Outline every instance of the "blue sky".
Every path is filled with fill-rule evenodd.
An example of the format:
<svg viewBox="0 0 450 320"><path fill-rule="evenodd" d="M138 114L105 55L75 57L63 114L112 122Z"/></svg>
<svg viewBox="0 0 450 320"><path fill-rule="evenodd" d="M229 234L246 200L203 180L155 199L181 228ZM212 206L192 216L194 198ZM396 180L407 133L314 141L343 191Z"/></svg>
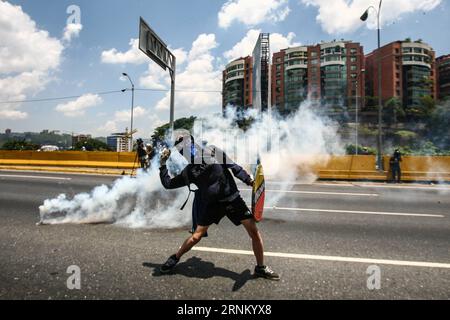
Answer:
<svg viewBox="0 0 450 320"><path fill-rule="evenodd" d="M366 24L357 21L359 16L370 4L376 5L378 0L242 0L220 1L213 0L119 1L49 0L31 1L0 1L0 102L79 95L84 97L58 101L0 104L0 131L10 128L14 131L40 131L44 129L68 131L104 136L115 131L122 131L129 126L130 92L107 95L95 95L100 92L123 89L130 85L119 76L125 71L132 77L138 88L169 89L167 74L144 56L129 42L138 37L139 16L143 16L151 26L176 53L179 63L177 88L181 90L211 92L179 92L176 98L176 117L220 112L221 71L228 60L250 53L259 30L271 33L272 49L277 50L293 45L309 44L341 38L361 42L368 54L376 45L376 32L373 28L373 20ZM426 40L441 55L450 53L450 42L445 34L450 28L448 0L384 0L382 43L408 38ZM135 104L136 108L135 126L142 137L149 137L154 127L168 121L167 92L137 91ZM69 15L66 11L70 5L78 6L81 14L80 20L71 22L81 26L68 30L67 26Z"/></svg>

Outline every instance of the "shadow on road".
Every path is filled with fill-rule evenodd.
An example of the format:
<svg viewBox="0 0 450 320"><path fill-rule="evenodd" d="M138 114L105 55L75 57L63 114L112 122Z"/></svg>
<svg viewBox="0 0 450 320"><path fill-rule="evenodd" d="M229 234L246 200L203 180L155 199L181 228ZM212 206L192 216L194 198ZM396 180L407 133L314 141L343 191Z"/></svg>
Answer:
<svg viewBox="0 0 450 320"><path fill-rule="evenodd" d="M254 277L248 268L240 274L223 268L217 267L211 262L204 261L197 257L192 257L184 262L179 263L171 273L167 274L163 274L158 270L161 264L157 264L145 262L143 266L153 269L152 276L156 277L165 276L169 276L177 274L192 278L206 279L219 276L220 277L229 278L235 281L232 290L234 292L240 290L245 285L247 281L254 279Z"/></svg>

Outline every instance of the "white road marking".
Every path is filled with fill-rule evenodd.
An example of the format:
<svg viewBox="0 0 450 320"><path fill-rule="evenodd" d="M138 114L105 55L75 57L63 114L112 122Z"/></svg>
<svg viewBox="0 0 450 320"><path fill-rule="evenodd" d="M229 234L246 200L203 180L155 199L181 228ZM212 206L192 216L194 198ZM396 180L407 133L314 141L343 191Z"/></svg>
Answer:
<svg viewBox="0 0 450 320"><path fill-rule="evenodd" d="M377 264L392 265L414 267L441 268L450 269L450 264L448 263L413 261L392 260L384 259L358 258L352 257L330 256L319 255L301 254L270 252L265 252L264 255L274 257L288 258L310 260L317 260L337 262L349 262L371 264ZM253 251L226 249L206 247L195 247L191 250L206 252L246 255L254 255Z"/></svg>
<svg viewBox="0 0 450 320"><path fill-rule="evenodd" d="M357 187L372 188L370 187L379 188L407 189L431 190L445 190L450 191L450 187L441 186L433 185L428 186L406 185L393 185L371 184L361 184L356 182L354 183L309 183L293 182L271 181L266 181L266 184L282 185L293 186L311 186L318 187L322 186L345 187Z"/></svg>
<svg viewBox="0 0 450 320"><path fill-rule="evenodd" d="M426 187L414 186L407 186L405 185L397 186L379 185L355 184L355 186L359 187L372 188L370 187L377 188L382 188L401 189L408 189L427 190L443 190L450 191L450 187L442 187L430 186Z"/></svg>
<svg viewBox="0 0 450 320"><path fill-rule="evenodd" d="M275 181L265 180L266 184L285 185L294 186L298 185L307 186L338 186L353 187L354 185L350 183L334 183L336 184L330 183L309 183L295 182L291 182Z"/></svg>
<svg viewBox="0 0 450 320"><path fill-rule="evenodd" d="M40 179L57 180L72 180L72 178L57 177L41 176L23 175L0 175L0 177L20 178L33 179Z"/></svg>
<svg viewBox="0 0 450 320"><path fill-rule="evenodd" d="M320 209L295 208L279 207L276 206L272 207L265 207L265 209L270 210L291 211L312 212L316 212L339 213L361 214L372 215L379 215L400 216L404 216L425 217L439 218L443 218L446 216L439 214L430 214L408 213L386 212L359 211L342 210Z"/></svg>
<svg viewBox="0 0 450 320"><path fill-rule="evenodd" d="M370 193L354 193L334 192L326 192L310 191L306 191L286 190L267 190L265 191L270 193L274 192L283 193L304 194L313 194L330 195L334 195L353 196L357 196L374 197L378 197L379 195L380 194ZM244 191L253 191L250 189L241 189Z"/></svg>

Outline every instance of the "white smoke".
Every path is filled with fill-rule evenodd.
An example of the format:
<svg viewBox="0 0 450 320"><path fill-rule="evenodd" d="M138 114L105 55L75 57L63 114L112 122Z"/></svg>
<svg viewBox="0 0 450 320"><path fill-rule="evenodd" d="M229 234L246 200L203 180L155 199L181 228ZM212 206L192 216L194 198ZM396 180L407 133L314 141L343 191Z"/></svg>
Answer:
<svg viewBox="0 0 450 320"><path fill-rule="evenodd" d="M231 109L227 109L227 117L211 116L196 121L192 133L198 143L205 141L210 145L214 145L224 150L231 159L251 172L258 157L263 165L267 179L282 181L281 189L289 189L292 182L310 183L316 180L315 166L326 164L331 154L341 154L343 150L337 134L337 126L329 120L318 116L309 102L304 102L296 113L286 118L280 118L274 114L266 113L259 117L251 110L246 116L253 116L256 121L245 131L238 128L235 121L236 115ZM154 159L151 170L147 173L139 173L136 178L124 177L115 181L111 187L104 185L95 188L89 193L78 194L71 200L63 193L56 198L46 200L40 208L41 223L48 224L77 223L113 223L128 227L139 228L175 228L188 225L191 218L190 210L181 211L179 208L187 195L187 188L172 191L164 190L159 179L158 159ZM174 150L168 163L169 172L179 173L187 163L179 153ZM275 206L283 194L278 192L276 197L267 198L267 205Z"/></svg>

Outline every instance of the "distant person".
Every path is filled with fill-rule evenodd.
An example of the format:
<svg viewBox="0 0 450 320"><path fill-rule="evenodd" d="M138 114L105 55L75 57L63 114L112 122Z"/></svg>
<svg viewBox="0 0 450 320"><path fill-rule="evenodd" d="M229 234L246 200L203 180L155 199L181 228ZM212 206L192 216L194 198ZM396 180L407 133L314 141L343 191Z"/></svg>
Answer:
<svg viewBox="0 0 450 320"><path fill-rule="evenodd" d="M394 151L394 153L390 159L390 163L392 174L392 180L397 183L400 183L401 181L401 166L400 164L402 160L401 153L398 148Z"/></svg>
<svg viewBox="0 0 450 320"><path fill-rule="evenodd" d="M137 155L139 159L140 164L142 169L146 170L147 166L147 152L146 147L142 139L138 138L140 139L137 139Z"/></svg>

